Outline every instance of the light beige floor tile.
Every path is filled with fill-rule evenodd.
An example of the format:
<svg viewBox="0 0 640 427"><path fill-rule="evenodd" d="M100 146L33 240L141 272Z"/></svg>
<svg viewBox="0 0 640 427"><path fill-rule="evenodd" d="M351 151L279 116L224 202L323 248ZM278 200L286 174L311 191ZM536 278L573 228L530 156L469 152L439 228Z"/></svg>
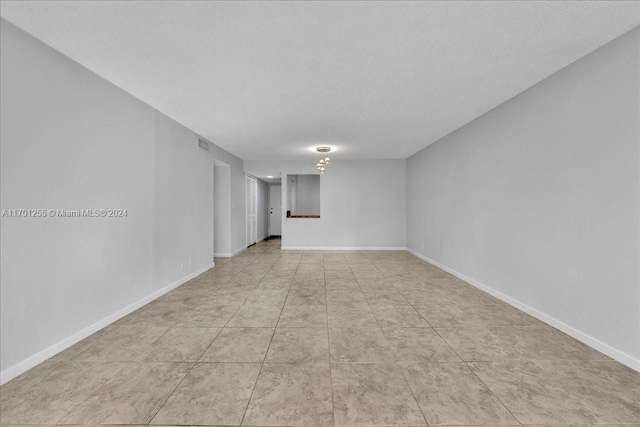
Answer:
<svg viewBox="0 0 640 427"><path fill-rule="evenodd" d="M295 276L294 281L307 281L324 280L324 271L305 271L303 272L296 272Z"/></svg>
<svg viewBox="0 0 640 427"><path fill-rule="evenodd" d="M268 239L229 259L217 259L217 266L95 334L17 378L0 387L1 425L69 423L78 426L100 423L146 423L160 410L154 424L220 423L285 426L363 424L424 425L421 413L415 411L414 395L431 424L519 424L499 409L501 403L527 425L640 426L640 374L628 369L524 313L403 251L279 251L279 240ZM191 378L182 382L193 362L223 326ZM469 363L464 363L430 326L434 326ZM265 364L256 387L252 388L262 361L269 358L279 363ZM245 375L231 366L255 366ZM148 358L152 359L189 362L152 362ZM254 391L252 400L245 393L250 388ZM331 395L331 377L336 387Z"/></svg>
<svg viewBox="0 0 640 427"><path fill-rule="evenodd" d="M152 424L183 425L239 425L242 419L260 370L260 364L212 363L197 363L153 419Z"/></svg>
<svg viewBox="0 0 640 427"><path fill-rule="evenodd" d="M343 262L325 262L324 265L325 272L330 271L349 271L350 273L350 267L346 260Z"/></svg>
<svg viewBox="0 0 640 427"><path fill-rule="evenodd" d="M640 418L640 374L618 363L605 361L529 360L525 361L493 362L475 362L467 364L518 419L522 424L542 424L549 425L572 424L597 424L636 423Z"/></svg>
<svg viewBox="0 0 640 427"><path fill-rule="evenodd" d="M379 328L333 328L329 330L329 336L331 359L332 362L378 362L395 363L395 358L390 346Z"/></svg>
<svg viewBox="0 0 640 427"><path fill-rule="evenodd" d="M318 279L294 279L292 283L292 289L301 288L325 288L325 281L323 277Z"/></svg>
<svg viewBox="0 0 640 427"><path fill-rule="evenodd" d="M353 274L358 280L363 279L386 279L385 275L378 271L374 269L367 270L363 269L354 269L352 265L352 270Z"/></svg>
<svg viewBox="0 0 640 427"><path fill-rule="evenodd" d="M437 328L436 330L443 338L460 356L464 361L489 361L527 359L552 359L609 360L608 357L596 351L551 327L499 327L485 328L481 327L459 328Z"/></svg>
<svg viewBox="0 0 640 427"><path fill-rule="evenodd" d="M191 328L175 327L168 331L151 345L145 352L146 356L144 361L167 362L196 362L201 356L219 332L220 328Z"/></svg>
<svg viewBox="0 0 640 427"><path fill-rule="evenodd" d="M5 405L9 400L22 402L33 389L30 384L45 375L49 375L56 370L55 365L61 362L61 360L51 359L43 362L33 368L0 386L0 409L6 407Z"/></svg>
<svg viewBox="0 0 640 427"><path fill-rule="evenodd" d="M462 309L467 315L472 316L477 319L480 324L484 326L541 326L545 324L529 315L501 302L496 302L492 300L487 304L478 303L479 299L475 296L456 300L452 295L451 301Z"/></svg>
<svg viewBox="0 0 640 427"><path fill-rule="evenodd" d="M300 259L300 264L311 264L322 265L324 257L323 258L323 253L319 251L315 251L313 252L304 252L301 258Z"/></svg>
<svg viewBox="0 0 640 427"><path fill-rule="evenodd" d="M256 290L287 290L291 287L293 280L293 276L290 278L272 278L266 277L260 282L256 288Z"/></svg>
<svg viewBox="0 0 640 427"><path fill-rule="evenodd" d="M583 427L639 427L640 423L636 423L628 424L624 423L626 424L581 424L578 426ZM567 425L557 425L553 427L576 427L575 425L571 426ZM545 427L547 426L539 425L530 425L526 427Z"/></svg>
<svg viewBox="0 0 640 427"><path fill-rule="evenodd" d="M412 306L394 305L384 305L370 304L371 309L381 327L385 328L400 327L431 327L418 312Z"/></svg>
<svg viewBox="0 0 640 427"><path fill-rule="evenodd" d="M237 283L233 279L219 288L219 293L210 297L214 299L214 303L218 305L238 305L244 302L249 295L256 289L258 285L256 281Z"/></svg>
<svg viewBox="0 0 640 427"><path fill-rule="evenodd" d="M290 290L286 301L286 305L326 305L325 291L324 287L313 287L307 288L299 287L295 287Z"/></svg>
<svg viewBox="0 0 640 427"><path fill-rule="evenodd" d="M91 395L60 421L64 424L147 424L191 368L193 364L187 363L153 363L142 363L124 368L107 384Z"/></svg>
<svg viewBox="0 0 640 427"><path fill-rule="evenodd" d="M355 279L333 279L327 278L329 279L325 279L326 287L327 290L332 289L344 289L356 291L360 291L360 287L358 283Z"/></svg>
<svg viewBox="0 0 640 427"><path fill-rule="evenodd" d="M408 301L411 305L418 306L424 305L429 306L438 305L436 306L447 305L453 305L446 297L446 293L438 291L439 292L434 292L428 289L423 289L428 287L425 284L424 288L419 291L406 291L401 289L399 290L402 294L406 301Z"/></svg>
<svg viewBox="0 0 640 427"><path fill-rule="evenodd" d="M409 302L403 297L401 293L394 289L386 289L382 290L376 289L364 289L363 292L369 304L379 304L402 305L409 305Z"/></svg>
<svg viewBox="0 0 640 427"><path fill-rule="evenodd" d="M183 310L181 300L189 297L182 297L177 301L156 301L142 307L114 323L113 326L149 326L153 327L164 326L171 327L176 323Z"/></svg>
<svg viewBox="0 0 640 427"><path fill-rule="evenodd" d="M357 280L362 290L369 289L378 289L382 290L389 289L394 289L392 282L385 278L371 279L373 278L361 278Z"/></svg>
<svg viewBox="0 0 640 427"><path fill-rule="evenodd" d="M493 394L473 373L464 363L422 363L418 364L402 364L408 382L428 423L432 425L517 425L518 422Z"/></svg>
<svg viewBox="0 0 640 427"><path fill-rule="evenodd" d="M54 424L84 400L88 394L95 392L105 385L121 370L130 364L119 362L110 362L106 363L98 362L63 361L47 365L47 369L36 378L15 388L3 386L0 392L2 396L2 405L0 409L0 420L3 425L14 424Z"/></svg>
<svg viewBox="0 0 640 427"><path fill-rule="evenodd" d="M247 299L244 303L246 305L264 305L283 306L287 297L288 290L255 290Z"/></svg>
<svg viewBox="0 0 640 427"><path fill-rule="evenodd" d="M430 328L386 328L383 332L396 358L400 362L461 362L460 358L434 330Z"/></svg>
<svg viewBox="0 0 640 427"><path fill-rule="evenodd" d="M212 303L219 305L230 305L237 306L243 303L251 293L251 291L257 286L257 282L255 285L250 285L249 289L239 290L237 286L231 285L230 283L224 286L233 286L233 289L222 289L212 296Z"/></svg>
<svg viewBox="0 0 640 427"><path fill-rule="evenodd" d="M265 363L299 363L303 362L322 363L329 363L328 333L326 328L277 328L268 350Z"/></svg>
<svg viewBox="0 0 640 427"><path fill-rule="evenodd" d="M152 327L108 326L97 333L90 336L80 342L58 356L61 359L68 359L88 361L141 361L146 355L146 350L170 328L164 326L160 327Z"/></svg>
<svg viewBox="0 0 640 427"><path fill-rule="evenodd" d="M370 308L367 304L361 305L335 305L329 304L327 307L328 321L329 327L333 328L337 327L352 328L360 328L371 327L378 328L379 326L377 321L373 315Z"/></svg>
<svg viewBox="0 0 640 427"><path fill-rule="evenodd" d="M285 306L283 310L278 323L278 327L327 327L327 309L325 305L315 305L297 306L294 305L290 306Z"/></svg>
<svg viewBox="0 0 640 427"><path fill-rule="evenodd" d="M282 307L276 306L241 306L229 321L227 325L229 327L275 327L282 311Z"/></svg>
<svg viewBox="0 0 640 427"><path fill-rule="evenodd" d="M400 368L394 364L375 364L341 363L332 365L331 377L332 381L335 425L424 425L425 421Z"/></svg>
<svg viewBox="0 0 640 427"><path fill-rule="evenodd" d="M333 423L330 364L264 364L243 421L243 425L264 426L329 426Z"/></svg>
<svg viewBox="0 0 640 427"><path fill-rule="evenodd" d="M295 275L295 271L297 270L297 264L285 263L275 263L265 276L263 277L262 281L274 279L290 279L292 280Z"/></svg>
<svg viewBox="0 0 640 427"><path fill-rule="evenodd" d="M308 263L304 262L306 263L301 263L298 267L297 271L299 272L314 271L324 271L324 267L322 262L315 263Z"/></svg>
<svg viewBox="0 0 640 427"><path fill-rule="evenodd" d="M223 305L210 305L212 306L201 307L197 307L185 313L177 322L177 326L188 327L203 327L216 328L224 327L229 320L238 308L237 306Z"/></svg>
<svg viewBox="0 0 640 427"><path fill-rule="evenodd" d="M358 289L327 289L326 293L327 305L369 305L363 293Z"/></svg>
<svg viewBox="0 0 640 427"><path fill-rule="evenodd" d="M354 275L351 271L350 269L344 269L342 270L325 270L325 280L328 279L336 279L351 280L355 280L355 276Z"/></svg>
<svg viewBox="0 0 640 427"><path fill-rule="evenodd" d="M272 337L274 330L273 328L228 328L222 330L203 355L199 362L228 362L261 363L263 362Z"/></svg>
<svg viewBox="0 0 640 427"><path fill-rule="evenodd" d="M428 305L414 305L415 309L425 318L431 326L436 327L474 326L482 326L482 320L477 317L466 313L455 305L451 303L436 302Z"/></svg>

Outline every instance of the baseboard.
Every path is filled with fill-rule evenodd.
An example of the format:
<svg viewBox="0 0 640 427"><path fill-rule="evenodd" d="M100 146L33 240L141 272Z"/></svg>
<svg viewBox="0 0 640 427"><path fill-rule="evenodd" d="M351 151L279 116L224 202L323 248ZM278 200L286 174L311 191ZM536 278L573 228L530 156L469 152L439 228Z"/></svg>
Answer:
<svg viewBox="0 0 640 427"><path fill-rule="evenodd" d="M404 247L325 247L303 246L282 246L281 249L284 250L315 250L338 251L356 251L354 250L363 251L402 251L407 249Z"/></svg>
<svg viewBox="0 0 640 427"><path fill-rule="evenodd" d="M247 249L246 247L242 247L231 253L214 253L214 257L221 258L230 258L235 256L243 252Z"/></svg>
<svg viewBox="0 0 640 427"><path fill-rule="evenodd" d="M561 321L524 303L473 279L453 269L427 257L407 247L407 251L419 258L453 275L477 288L482 290L497 298L542 321L610 357L636 371L640 372L640 360L605 343Z"/></svg>
<svg viewBox="0 0 640 427"><path fill-rule="evenodd" d="M5 383L66 349L92 334L100 330L170 291L214 267L214 262L182 278L147 296L120 310L56 343L45 349L10 367L0 372L0 385Z"/></svg>
<svg viewBox="0 0 640 427"><path fill-rule="evenodd" d="M231 257L233 257L247 250L247 247L242 247L231 253Z"/></svg>

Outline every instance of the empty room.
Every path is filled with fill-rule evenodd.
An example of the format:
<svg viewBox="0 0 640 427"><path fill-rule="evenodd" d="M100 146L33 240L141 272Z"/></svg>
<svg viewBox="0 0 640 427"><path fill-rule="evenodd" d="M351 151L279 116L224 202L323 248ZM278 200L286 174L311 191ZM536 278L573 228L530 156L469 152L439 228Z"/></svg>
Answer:
<svg viewBox="0 0 640 427"><path fill-rule="evenodd" d="M9 1L0 1L0 425L5 426L432 426L640 426L640 1Z"/></svg>

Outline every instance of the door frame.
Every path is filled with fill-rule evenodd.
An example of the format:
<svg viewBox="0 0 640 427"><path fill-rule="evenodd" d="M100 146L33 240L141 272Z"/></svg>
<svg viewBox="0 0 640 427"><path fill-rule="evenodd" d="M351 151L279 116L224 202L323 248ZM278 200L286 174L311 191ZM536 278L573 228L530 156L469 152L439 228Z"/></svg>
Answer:
<svg viewBox="0 0 640 427"><path fill-rule="evenodd" d="M247 248L257 243L257 178L250 174L246 174L245 185L246 208L245 211L245 242ZM249 229L249 223L251 220L251 232ZM253 187L250 190L249 186Z"/></svg>
<svg viewBox="0 0 640 427"><path fill-rule="evenodd" d="M268 237L277 236L281 237L282 233L282 221L283 214L282 191L282 184L277 184L269 185L269 212L268 233ZM272 219L273 215L271 212L272 201L271 199L272 191L272 187L280 187L280 234L274 234L272 228Z"/></svg>

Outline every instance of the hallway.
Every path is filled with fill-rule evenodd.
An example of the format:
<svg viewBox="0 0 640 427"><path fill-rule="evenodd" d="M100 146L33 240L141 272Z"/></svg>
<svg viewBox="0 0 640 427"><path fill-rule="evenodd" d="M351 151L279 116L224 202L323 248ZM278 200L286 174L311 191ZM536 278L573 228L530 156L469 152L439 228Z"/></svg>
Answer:
<svg viewBox="0 0 640 427"><path fill-rule="evenodd" d="M234 258L216 259L216 267L84 340L1 387L2 424L126 424L291 426L318 425L481 425L638 423L640 419L640 374L404 251L281 251L279 238L261 242Z"/></svg>

